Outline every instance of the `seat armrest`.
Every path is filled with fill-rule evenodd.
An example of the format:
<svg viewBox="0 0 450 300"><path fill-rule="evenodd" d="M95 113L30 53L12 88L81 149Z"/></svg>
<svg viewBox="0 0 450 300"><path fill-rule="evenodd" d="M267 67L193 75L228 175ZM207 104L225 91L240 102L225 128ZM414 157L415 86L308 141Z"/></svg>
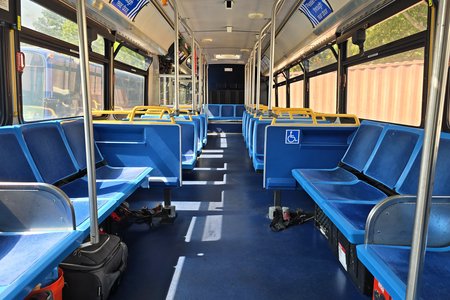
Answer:
<svg viewBox="0 0 450 300"><path fill-rule="evenodd" d="M365 244L380 244L387 245L408 246L412 245L413 229L417 196L407 195L399 195L390 197L377 204L372 210L369 215L366 224ZM432 198L432 203L428 231L428 247L444 247L450 245L450 196L436 196Z"/></svg>
<svg viewBox="0 0 450 300"><path fill-rule="evenodd" d="M75 221L74 209L70 200L65 193L58 188L52 185L44 183L8 183L4 182L0 184L0 232L47 231L56 231L75 230L76 226Z"/></svg>

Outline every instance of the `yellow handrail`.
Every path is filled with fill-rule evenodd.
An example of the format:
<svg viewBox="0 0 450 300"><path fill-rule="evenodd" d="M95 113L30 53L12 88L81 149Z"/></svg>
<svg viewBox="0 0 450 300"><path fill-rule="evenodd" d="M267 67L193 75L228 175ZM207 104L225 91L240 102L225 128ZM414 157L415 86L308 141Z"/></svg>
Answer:
<svg viewBox="0 0 450 300"><path fill-rule="evenodd" d="M311 118L312 116L312 123L278 123L276 118L273 119L271 125L284 126L336 126L340 127L353 126L359 126L360 124L359 118L353 114L343 114L321 113L312 113ZM325 121L330 118L334 118L340 122L326 123L318 123L318 119L319 120ZM354 121L351 123L342 123L340 119L349 119Z"/></svg>

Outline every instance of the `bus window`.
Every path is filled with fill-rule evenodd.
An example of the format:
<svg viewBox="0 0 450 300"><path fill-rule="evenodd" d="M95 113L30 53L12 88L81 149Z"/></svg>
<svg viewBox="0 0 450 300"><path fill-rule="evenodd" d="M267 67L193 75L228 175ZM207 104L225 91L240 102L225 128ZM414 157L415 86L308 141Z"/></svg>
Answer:
<svg viewBox="0 0 450 300"><path fill-rule="evenodd" d="M122 46L116 56L115 55L115 60L126 64L133 67L137 68L141 70L147 71L150 65L150 59L126 47Z"/></svg>
<svg viewBox="0 0 450 300"><path fill-rule="evenodd" d="M23 43L21 43L21 51L25 53L27 63L24 71L22 75L22 98L23 120L28 122L33 121L78 116L82 115L83 111L80 90L80 80L79 61L77 58L43 48ZM102 65L90 62L90 89L92 105L92 109L102 109L104 100L104 68Z"/></svg>
<svg viewBox="0 0 450 300"><path fill-rule="evenodd" d="M285 108L287 104L286 101L286 85L281 85L283 86L278 86L278 103L277 107L281 107ZM277 80L278 84L283 83L285 83L286 80L283 74L281 74L281 73L277 75Z"/></svg>
<svg viewBox="0 0 450 300"><path fill-rule="evenodd" d="M293 108L300 108L304 107L304 82L302 79L301 81L297 81L290 84L290 106Z"/></svg>
<svg viewBox="0 0 450 300"><path fill-rule="evenodd" d="M313 77L309 79L310 108L317 112L330 113L335 113L336 111L337 77L337 72L330 72L325 74Z"/></svg>
<svg viewBox="0 0 450 300"><path fill-rule="evenodd" d="M427 3L422 1L416 5L409 8L371 27L366 30L366 40L364 44L364 50L367 51L375 48L426 30L427 28L427 13L428 7ZM352 44L351 38L347 44L348 49L347 52L349 57L358 54L359 50L358 46Z"/></svg>
<svg viewBox="0 0 450 300"><path fill-rule="evenodd" d="M104 56L105 52L105 42L103 37L99 35L97 35L97 39L96 40L92 42L91 47L92 47L92 51L101 55Z"/></svg>
<svg viewBox="0 0 450 300"><path fill-rule="evenodd" d="M347 112L355 114L362 118L398 123L408 125L419 126L421 122L421 118L424 68L424 49L420 48L375 60L354 66L348 68Z"/></svg>
<svg viewBox="0 0 450 300"><path fill-rule="evenodd" d="M331 49L326 49L309 59L309 70L310 72L321 68L332 64L337 62L336 58L333 53Z"/></svg>
<svg viewBox="0 0 450 300"><path fill-rule="evenodd" d="M145 80L144 76L139 75L124 71L123 70L115 69L114 72L115 76L114 95L114 106L115 110L124 110L133 108L135 106L144 105L144 88Z"/></svg>
<svg viewBox="0 0 450 300"><path fill-rule="evenodd" d="M54 12L45 8L38 4L29 0L21 0L22 22L22 26L23 26L36 31L78 46L79 42L78 37L78 28L76 24L70 20L65 18Z"/></svg>

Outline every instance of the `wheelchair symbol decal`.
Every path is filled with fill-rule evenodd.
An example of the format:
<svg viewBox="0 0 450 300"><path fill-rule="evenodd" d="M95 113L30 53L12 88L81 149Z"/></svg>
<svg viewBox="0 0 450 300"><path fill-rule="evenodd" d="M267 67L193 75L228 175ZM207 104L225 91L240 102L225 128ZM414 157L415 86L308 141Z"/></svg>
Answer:
<svg viewBox="0 0 450 300"><path fill-rule="evenodd" d="M286 130L285 143L286 144L299 144L300 142L300 130Z"/></svg>

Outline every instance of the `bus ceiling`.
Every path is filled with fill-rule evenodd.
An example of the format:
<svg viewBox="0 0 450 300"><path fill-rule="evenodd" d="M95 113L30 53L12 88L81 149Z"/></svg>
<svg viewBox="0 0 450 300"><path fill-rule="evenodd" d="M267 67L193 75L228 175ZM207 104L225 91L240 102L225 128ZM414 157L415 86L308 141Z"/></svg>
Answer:
<svg viewBox="0 0 450 300"><path fill-rule="evenodd" d="M370 18L373 25L377 15L387 17L381 13L388 6L390 12L398 11L420 1L414 0L401 1L389 0L379 0L375 1L359 0L286 0L277 17L277 32L276 37L275 66L276 71L339 39L349 38L358 27ZM248 0L244 1L234 1L230 8L226 7L222 1L178 0L181 21L180 36L191 44L190 30L206 55L209 64L223 64L230 63L245 64L257 40L257 35L270 18L273 1ZM163 5L160 0L150 0L132 19L121 13L111 4L105 1L87 0L88 17L112 30L116 31L118 36L154 54L165 55L173 43L173 22L174 18L173 5ZM269 38L263 41L263 58L269 56ZM75 0L60 0L74 8ZM263 65L262 73L267 75L269 69Z"/></svg>

